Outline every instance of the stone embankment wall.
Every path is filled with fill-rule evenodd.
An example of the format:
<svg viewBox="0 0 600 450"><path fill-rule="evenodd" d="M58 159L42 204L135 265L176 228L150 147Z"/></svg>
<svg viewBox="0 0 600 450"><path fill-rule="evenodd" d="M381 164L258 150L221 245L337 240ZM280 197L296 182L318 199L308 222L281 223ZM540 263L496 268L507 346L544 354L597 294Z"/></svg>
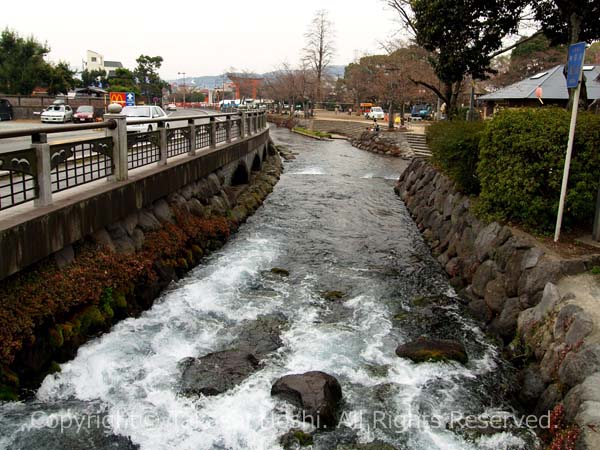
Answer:
<svg viewBox="0 0 600 450"><path fill-rule="evenodd" d="M354 121L340 120L324 120L317 118L311 119L295 118L295 120L299 126L310 130L337 134L349 137L350 138L357 138L372 124L366 120L364 123Z"/></svg>
<svg viewBox="0 0 600 450"><path fill-rule="evenodd" d="M364 131L358 138L354 138L350 141L353 146L363 150L379 154L404 158L409 159L414 157L414 153L408 141L404 138L403 133L396 132L392 133L368 131Z"/></svg>
<svg viewBox="0 0 600 450"><path fill-rule="evenodd" d="M35 387L47 373L57 369L57 364L73 358L78 347L91 337L109 329L111 325L124 318L136 315L149 307L167 285L201 262L204 256L222 245L231 233L258 208L277 182L282 169L281 160L274 145L269 143L265 159L250 174L248 183L232 186L225 170L219 169L204 178L199 179L103 228L62 250L21 274L5 280L0 288L15 296L11 301L23 304L7 305L0 313L0 323L7 325L0 330L0 399L16 399L19 389ZM75 282L90 286L88 291L76 285L72 291L84 293L83 298L75 298L71 293L57 294L64 298L50 299L38 288L45 283L67 285L72 277L79 277ZM136 274L132 276L115 274L115 266ZM52 302L40 310L36 305L40 302ZM99 299L94 294L99 287L102 294ZM31 295L39 295L40 299L31 299ZM122 280L110 278L113 273Z"/></svg>
<svg viewBox="0 0 600 450"><path fill-rule="evenodd" d="M350 120L332 120L315 118L311 119L306 119L298 117L292 117L284 115L275 115L273 114L268 116L268 121L275 124L279 127L284 126L291 129L295 126L299 126L310 130L328 133L337 134L348 137L351 141L358 140L362 140L363 134L366 136L373 134L369 130L372 125L372 121L366 121L362 122ZM399 148L405 148L397 143L394 138L386 139L391 145L394 141ZM382 123L382 129L388 125ZM401 136L399 140L406 141ZM409 151L411 147L406 144Z"/></svg>
<svg viewBox="0 0 600 450"><path fill-rule="evenodd" d="M526 408L541 414L556 408L555 413L564 414L579 427L581 448L598 449L600 432L600 341L597 337L599 324L590 318L595 316L584 308L600 309L600 298L580 306L578 294L568 287L569 278L586 272L600 264L600 254L571 259L560 258L541 245L529 235L495 222L488 224L481 221L470 212L471 200L457 191L453 183L424 160L416 159L403 173L395 189L404 202L440 264L444 267L456 289L468 303L473 315L484 323L488 331L501 339L509 356L521 370L520 400Z"/></svg>

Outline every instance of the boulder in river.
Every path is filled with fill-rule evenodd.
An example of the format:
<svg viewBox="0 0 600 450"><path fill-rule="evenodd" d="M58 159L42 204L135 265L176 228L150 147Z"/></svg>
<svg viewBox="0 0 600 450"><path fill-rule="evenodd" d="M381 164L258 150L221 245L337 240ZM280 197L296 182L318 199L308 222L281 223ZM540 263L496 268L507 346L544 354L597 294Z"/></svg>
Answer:
<svg viewBox="0 0 600 450"><path fill-rule="evenodd" d="M279 275L283 277L287 277L291 274L290 273L287 269L276 267L275 267L271 269L271 273L276 274L274 275Z"/></svg>
<svg viewBox="0 0 600 450"><path fill-rule="evenodd" d="M279 441L282 446L284 450L292 450L301 447L312 446L314 442L313 437L310 433L307 433L300 429L294 428L289 431L280 438Z"/></svg>
<svg viewBox="0 0 600 450"><path fill-rule="evenodd" d="M458 341L420 337L414 341L399 345L396 350L397 356L410 359L414 362L441 361L446 361L453 360L465 364L469 361L464 345Z"/></svg>
<svg viewBox="0 0 600 450"><path fill-rule="evenodd" d="M339 300L343 298L345 296L344 292L337 290L333 290L331 291L327 291L322 293L321 296L325 299L331 301Z"/></svg>
<svg viewBox="0 0 600 450"><path fill-rule="evenodd" d="M313 371L302 374L291 374L282 377L275 382L271 390L271 395L279 397L299 408L302 420L308 422L321 429L331 429L336 426L339 418L339 410L342 397L342 389L336 378L321 371Z"/></svg>
<svg viewBox="0 0 600 450"><path fill-rule="evenodd" d="M256 358L261 359L267 354L276 350L283 345L280 337L281 329L287 325L287 318L282 314L259 315L256 320L248 322L242 324L237 340L237 348L253 354Z"/></svg>
<svg viewBox="0 0 600 450"><path fill-rule="evenodd" d="M259 363L256 357L247 351L239 350L227 350L208 354L200 358L186 358L179 364L183 369L182 373L181 390L186 395L194 394L211 395L218 395L232 388L241 382L258 369Z"/></svg>

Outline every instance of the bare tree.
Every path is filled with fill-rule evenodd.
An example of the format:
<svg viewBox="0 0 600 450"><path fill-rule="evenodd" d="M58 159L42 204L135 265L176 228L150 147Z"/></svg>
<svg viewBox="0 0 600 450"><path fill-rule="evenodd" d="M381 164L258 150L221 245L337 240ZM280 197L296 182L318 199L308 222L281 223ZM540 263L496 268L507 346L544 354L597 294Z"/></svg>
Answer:
<svg viewBox="0 0 600 450"><path fill-rule="evenodd" d="M317 102L322 102L322 81L324 73L330 64L335 53L334 42L335 32L333 24L328 17L328 12L325 10L319 10L312 21L307 32L305 33L306 43L304 50L304 59L310 66L314 70L316 79L316 98Z"/></svg>

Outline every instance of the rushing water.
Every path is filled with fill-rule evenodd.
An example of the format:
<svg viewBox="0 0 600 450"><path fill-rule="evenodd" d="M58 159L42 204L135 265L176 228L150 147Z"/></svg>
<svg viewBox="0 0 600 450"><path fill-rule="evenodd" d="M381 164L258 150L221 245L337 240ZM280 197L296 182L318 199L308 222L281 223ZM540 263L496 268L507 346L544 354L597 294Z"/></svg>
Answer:
<svg viewBox="0 0 600 450"><path fill-rule="evenodd" d="M410 311L415 297L442 294L452 296L453 291L416 229L401 200L392 192L393 182L406 165L404 161L363 152L342 141L320 142L290 134L287 130L272 130L273 139L299 153L297 160L285 164L286 169L278 185L262 207L223 248L165 292L148 312L117 324L110 332L82 346L74 360L62 365L62 372L46 378L33 401L5 404L0 406L0 449L123 449L139 447L144 450L190 449L278 449L278 438L292 427L311 428L295 420L288 405L269 396L272 383L281 375L319 369L338 377L344 393L342 432L326 433L316 441L320 449L336 448L330 442L356 432L361 443L379 439L405 450L464 449L534 449L532 433L510 432L468 437L447 429L446 425L453 412L475 414L508 407L494 389L506 372L496 351L479 330L452 306L445 307L446 318L469 345L469 364L415 364L395 356L395 347L409 338L409 325L399 327L393 318L401 311ZM235 388L217 397L189 398L178 395L178 360L229 348L235 343L235 326L248 319L274 312L285 314L291 324L282 334L284 346L267 360L261 369ZM321 291L340 290L347 295L337 303L322 299ZM267 272L274 266L288 269L291 275L285 279Z"/></svg>

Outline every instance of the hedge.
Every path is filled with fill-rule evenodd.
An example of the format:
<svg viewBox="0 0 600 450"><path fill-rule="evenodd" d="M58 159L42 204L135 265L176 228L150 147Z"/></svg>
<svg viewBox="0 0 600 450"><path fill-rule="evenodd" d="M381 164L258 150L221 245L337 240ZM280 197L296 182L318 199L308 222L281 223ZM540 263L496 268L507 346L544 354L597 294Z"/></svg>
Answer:
<svg viewBox="0 0 600 450"><path fill-rule="evenodd" d="M486 125L482 122L450 121L440 121L432 124L428 127L426 137L428 145L432 153L433 163L455 182L461 191L468 194L479 194L480 186L476 171L479 155L479 142Z"/></svg>
<svg viewBox="0 0 600 450"><path fill-rule="evenodd" d="M566 110L555 108L513 109L499 112L484 130L480 146L480 160L477 171L481 187L480 198L477 207L478 211L492 219L518 222L535 231L548 232L553 230L558 207L568 136L570 115ZM587 226L592 223L600 177L600 117L589 113L581 113L578 118L563 223L568 228L576 225Z"/></svg>

